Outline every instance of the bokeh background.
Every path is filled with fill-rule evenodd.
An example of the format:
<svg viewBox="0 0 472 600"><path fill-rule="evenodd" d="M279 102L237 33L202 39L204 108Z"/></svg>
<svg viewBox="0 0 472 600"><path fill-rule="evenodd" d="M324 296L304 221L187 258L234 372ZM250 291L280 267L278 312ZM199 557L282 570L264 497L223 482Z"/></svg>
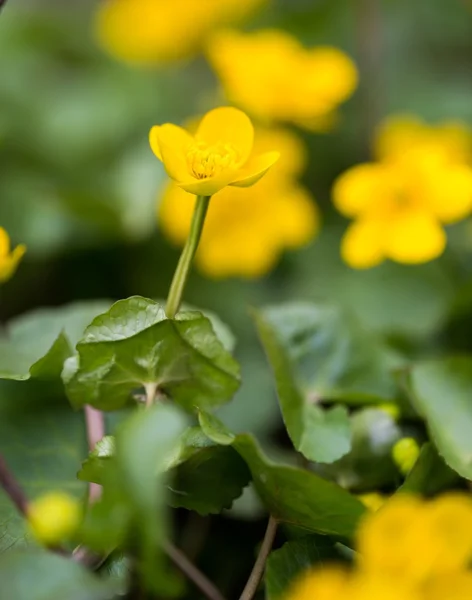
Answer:
<svg viewBox="0 0 472 600"><path fill-rule="evenodd" d="M165 298L180 251L160 229L156 213L167 175L148 147L148 129L163 122L181 123L216 106L227 103L214 71L200 50L179 60L153 60L144 65L124 60L105 47L97 34L98 1L9 0L0 13L0 222L16 243L25 243L29 249L15 277L2 287L0 309L3 322L36 307L61 305L80 299L118 299L137 294L153 298ZM308 161L300 180L318 205L321 214L319 234L303 247L283 253L272 270L262 277L213 279L193 271L186 293L188 303L216 312L231 328L237 339L236 354L242 365L243 384L235 399L219 413L232 430L253 432L268 446L279 441L280 418L270 374L248 315L248 307L276 303L289 299L313 300L344 307L358 319L363 328L410 356L434 354L439 348L453 351L472 350L472 222L467 219L448 229L448 248L441 258L423 265L407 266L387 262L373 269L358 271L342 263L339 244L348 222L332 207L331 190L335 178L349 167L369 158L373 131L384 116L409 112L432 123L455 119L472 126L472 3L464 0L267 0L237 25L244 32L269 27L287 31L307 46L332 45L346 52L357 65L360 80L356 91L339 109L335 125L326 132L313 132L291 127L307 148ZM258 515L250 499L239 504L239 514ZM245 541L253 526L230 525ZM133 37L133 24L125 32Z"/></svg>

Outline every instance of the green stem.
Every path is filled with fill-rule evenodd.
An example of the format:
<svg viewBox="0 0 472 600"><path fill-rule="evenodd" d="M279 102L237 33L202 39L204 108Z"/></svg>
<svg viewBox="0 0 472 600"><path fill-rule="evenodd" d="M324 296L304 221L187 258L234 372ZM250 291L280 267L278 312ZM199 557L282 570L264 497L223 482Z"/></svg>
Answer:
<svg viewBox="0 0 472 600"><path fill-rule="evenodd" d="M181 303L184 289L201 236L206 215L211 197L209 196L197 196L189 234L176 269L169 292L166 308L166 314L169 319L174 317L178 311Z"/></svg>

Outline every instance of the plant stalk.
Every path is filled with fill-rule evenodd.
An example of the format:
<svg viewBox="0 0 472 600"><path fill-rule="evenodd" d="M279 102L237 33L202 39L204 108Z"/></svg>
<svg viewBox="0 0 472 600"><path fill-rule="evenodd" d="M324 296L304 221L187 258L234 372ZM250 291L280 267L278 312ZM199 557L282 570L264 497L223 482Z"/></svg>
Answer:
<svg viewBox="0 0 472 600"><path fill-rule="evenodd" d="M252 600L255 594L264 573L266 562L274 541L278 524L276 519L271 515L269 519L264 537L255 563L245 587L240 597L240 600Z"/></svg>
<svg viewBox="0 0 472 600"><path fill-rule="evenodd" d="M201 236L211 196L197 196L189 234L177 266L171 285L165 310L166 314L169 319L174 318L179 309L182 299L183 293L191 267Z"/></svg>

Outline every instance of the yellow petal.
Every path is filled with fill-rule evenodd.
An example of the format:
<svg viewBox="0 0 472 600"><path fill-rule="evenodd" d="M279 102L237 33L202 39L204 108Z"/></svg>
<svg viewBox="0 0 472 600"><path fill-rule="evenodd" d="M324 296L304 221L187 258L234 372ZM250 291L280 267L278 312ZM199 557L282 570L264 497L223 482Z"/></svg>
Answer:
<svg viewBox="0 0 472 600"><path fill-rule="evenodd" d="M26 251L26 247L24 244L20 244L15 248L11 254L0 257L0 282L4 282L11 278L14 274L16 270L21 259Z"/></svg>
<svg viewBox="0 0 472 600"><path fill-rule="evenodd" d="M425 585L425 594L423 597L429 600L466 600L472 597L472 574L470 571L462 570L461 571L435 576Z"/></svg>
<svg viewBox="0 0 472 600"><path fill-rule="evenodd" d="M249 118L244 112L232 107L221 107L210 111L205 115L200 123L195 137L204 142L210 146L216 144L229 144L235 149L238 155L238 164L243 165L250 155L253 146L254 134L253 126Z"/></svg>
<svg viewBox="0 0 472 600"><path fill-rule="evenodd" d="M357 216L394 194L387 171L382 166L372 163L364 163L351 168L338 177L334 184L332 194L334 203L337 209L343 214L350 217Z"/></svg>
<svg viewBox="0 0 472 600"><path fill-rule="evenodd" d="M322 568L306 570L296 577L293 583L289 586L288 590L285 594L285 600L347 600L350 596L350 577L348 572L340 566L330 566Z"/></svg>
<svg viewBox="0 0 472 600"><path fill-rule="evenodd" d="M445 248L446 242L446 235L437 219L427 212L416 210L404 210L389 224L389 232L384 241L386 257L398 262L408 264L417 264L427 262L436 258L441 255Z"/></svg>
<svg viewBox="0 0 472 600"><path fill-rule="evenodd" d="M452 223L465 218L472 212L472 168L465 165L451 165L443 171L437 173L431 177L431 185L430 189L425 190L425 199L441 222L446 223Z"/></svg>
<svg viewBox="0 0 472 600"><path fill-rule="evenodd" d="M251 158L242 168L237 171L236 175L237 179L231 182L230 185L240 187L249 187L258 182L270 168L280 157L280 153L273 151Z"/></svg>
<svg viewBox="0 0 472 600"><path fill-rule="evenodd" d="M173 180L180 181L188 179L190 175L187 163L187 149L193 142L193 138L182 128L172 124L165 124L160 126L155 126L151 129L150 136L150 142L151 148L155 154L163 163L167 173Z"/></svg>
<svg viewBox="0 0 472 600"><path fill-rule="evenodd" d="M10 250L10 239L8 234L4 228L0 227L0 257L8 254Z"/></svg>
<svg viewBox="0 0 472 600"><path fill-rule="evenodd" d="M376 266L384 260L385 254L383 246L383 242L385 233L385 224L383 221L373 220L367 218L357 220L349 226L343 238L341 245L341 254L344 261L350 266L357 269L364 269Z"/></svg>
<svg viewBox="0 0 472 600"><path fill-rule="evenodd" d="M187 180L181 181L176 181L178 186L187 192L197 195L212 196L227 186L234 177L236 172L233 170L226 170L218 175L200 180L195 178L189 179L187 174Z"/></svg>

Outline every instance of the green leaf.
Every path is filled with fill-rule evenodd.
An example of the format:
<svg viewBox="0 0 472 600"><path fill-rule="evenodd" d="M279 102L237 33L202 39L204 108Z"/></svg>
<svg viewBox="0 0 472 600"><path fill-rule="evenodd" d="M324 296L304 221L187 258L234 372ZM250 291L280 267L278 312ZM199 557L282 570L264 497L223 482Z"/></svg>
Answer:
<svg viewBox="0 0 472 600"><path fill-rule="evenodd" d="M67 401L60 393L44 383L32 380L24 383L14 382L0 382L0 451L12 472L19 481L29 499L33 499L47 492L60 490L84 499L86 495L86 485L75 477L81 461L87 452L83 413L73 412ZM8 498L0 490L0 554L7 550L33 544L24 520L19 514Z"/></svg>
<svg viewBox="0 0 472 600"><path fill-rule="evenodd" d="M391 456L391 451L394 444L402 435L401 429L389 413L383 410L374 408L366 408L355 412L351 417L351 426L353 435L351 452L331 465L320 466L320 472L336 480L342 487L359 491L376 489L384 485L392 484L398 476L398 470Z"/></svg>
<svg viewBox="0 0 472 600"><path fill-rule="evenodd" d="M236 435L232 445L246 462L251 472L256 491L269 512L277 519L314 533L330 534L348 538L353 535L359 518L365 512L365 508L359 500L337 485L327 481L316 475L311 471L273 463L265 457L252 436L245 434ZM217 428L215 416L210 428L200 413L200 424L204 432L215 441L226 431L221 422ZM217 435L212 437L216 429Z"/></svg>
<svg viewBox="0 0 472 600"><path fill-rule="evenodd" d="M73 405L78 407L88 404L103 410L114 410L125 405L134 391L147 386L156 386L158 393L166 395L188 410L194 411L196 407L214 407L229 400L239 387L239 367L215 335L210 321L199 312L181 312L174 320L167 319L163 308L152 300L137 296L115 303L108 311L94 320L77 346L78 355L66 361L63 376L67 393Z"/></svg>
<svg viewBox="0 0 472 600"><path fill-rule="evenodd" d="M116 464L118 477L117 484L121 489L132 514L132 533L134 544L138 543L139 569L144 582L157 592L172 593L175 587L175 582L169 580L166 574L166 567L161 547L167 535L168 519L165 510L166 496L163 476L166 466L166 458L178 442L178 438L184 429L185 421L181 412L175 406L159 404L149 409L138 411L129 418L118 431L116 439Z"/></svg>
<svg viewBox="0 0 472 600"><path fill-rule="evenodd" d="M440 454L448 465L463 477L472 480L472 357L458 357L425 362L414 366L409 377L409 385L412 403L421 416L425 419L430 436L434 442Z"/></svg>
<svg viewBox="0 0 472 600"><path fill-rule="evenodd" d="M214 445L200 450L179 466L172 481L172 495L170 501L171 505L176 508L180 507L195 511L202 515L215 514L219 513L224 509L231 508L233 501L241 495L244 488L250 481L251 475L245 462L232 447Z"/></svg>
<svg viewBox="0 0 472 600"><path fill-rule="evenodd" d="M414 466L407 476L403 484L398 491L402 491L417 493L427 496L432 496L442 490L449 487L458 480L457 474L447 466L439 455L435 447L430 443L426 443L422 446L420 454Z"/></svg>
<svg viewBox="0 0 472 600"><path fill-rule="evenodd" d="M0 597L5 600L108 600L114 598L118 588L111 582L98 578L76 562L56 554L30 550L11 552L0 556L0 576L1 586Z"/></svg>
<svg viewBox="0 0 472 600"><path fill-rule="evenodd" d="M355 320L336 308L307 303L293 303L263 309L259 314L265 326L263 333L264 337L269 337L271 342L274 335L286 354L293 370L293 376L304 397L313 402L321 399L338 400L356 403L362 403L386 401L395 399L398 391L390 371L401 364L401 360L360 326ZM271 353L279 355L279 350L275 349ZM269 354L269 358L273 363L273 358Z"/></svg>
<svg viewBox="0 0 472 600"><path fill-rule="evenodd" d="M272 552L268 557L265 574L266 600L278 600L286 595L288 589L296 577L306 570L323 564L327 561L339 560L339 554L336 550L333 543L329 538L318 536L305 536L303 538L285 543L281 548Z"/></svg>
<svg viewBox="0 0 472 600"><path fill-rule="evenodd" d="M316 404L318 400L304 396L302 390L298 387L288 351L278 337L277 331L273 325L273 321L265 320L263 312L254 311L253 315L258 332L274 374L280 404L284 421L289 435L296 449L308 459L315 462L331 463L344 455L350 450L351 435L348 414L346 407L338 406L326 411ZM313 367L316 371L316 362Z"/></svg>
<svg viewBox="0 0 472 600"><path fill-rule="evenodd" d="M16 318L8 323L5 333L0 340L0 379L26 380L31 377L44 378L52 378L59 377L65 360L73 354L73 348L82 335L85 328L95 316L109 307L110 302L103 301L73 303L62 307L39 309Z"/></svg>
<svg viewBox="0 0 472 600"><path fill-rule="evenodd" d="M112 460L115 454L115 438L112 436L104 436L96 445L94 449L83 463L81 468L77 475L79 480L101 484L105 481L107 469L112 468Z"/></svg>

